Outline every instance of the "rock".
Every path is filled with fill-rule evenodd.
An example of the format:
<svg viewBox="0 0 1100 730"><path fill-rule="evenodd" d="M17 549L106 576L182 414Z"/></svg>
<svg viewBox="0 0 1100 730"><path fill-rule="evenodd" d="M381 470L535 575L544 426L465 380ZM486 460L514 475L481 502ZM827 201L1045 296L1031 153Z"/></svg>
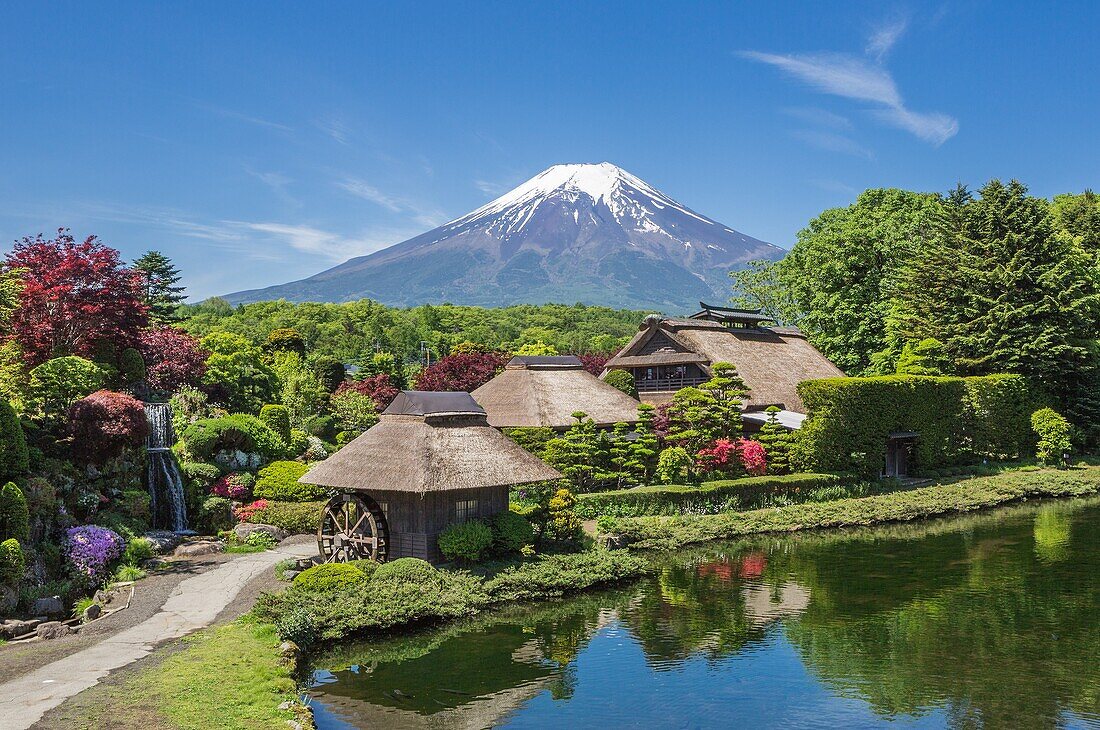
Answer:
<svg viewBox="0 0 1100 730"><path fill-rule="evenodd" d="M12 619L0 623L0 638L7 640L14 639L32 633L41 622L37 620L16 620Z"/></svg>
<svg viewBox="0 0 1100 730"><path fill-rule="evenodd" d="M285 641L280 644L280 654L285 658L293 658L297 657L300 651L298 645L290 641Z"/></svg>
<svg viewBox="0 0 1100 730"><path fill-rule="evenodd" d="M302 571L291 569L289 570L285 570L282 575L283 580L290 582L292 582Z"/></svg>
<svg viewBox="0 0 1100 730"><path fill-rule="evenodd" d="M302 724L297 721L293 720L287 720L286 723L293 730L303 730Z"/></svg>
<svg viewBox="0 0 1100 730"><path fill-rule="evenodd" d="M296 704L289 700L283 702L278 705L277 709L281 711L288 711Z"/></svg>
<svg viewBox="0 0 1100 730"><path fill-rule="evenodd" d="M142 536L150 542L156 554L161 555L170 553L182 542L182 538L179 534L165 530L155 530L144 533Z"/></svg>
<svg viewBox="0 0 1100 730"><path fill-rule="evenodd" d="M40 638L49 640L58 638L73 633L72 628L58 621L52 621L41 624L36 627L36 635Z"/></svg>
<svg viewBox="0 0 1100 730"><path fill-rule="evenodd" d="M216 540L197 540L183 544L176 548L173 554L176 557L193 557L211 554L224 551L224 544Z"/></svg>
<svg viewBox="0 0 1100 730"><path fill-rule="evenodd" d="M102 607L97 603L92 603L83 611L83 622L87 623L96 619L102 615Z"/></svg>
<svg viewBox="0 0 1100 730"><path fill-rule="evenodd" d="M66 606L59 596L38 598L32 605L31 613L35 615L56 616L62 616L67 614Z"/></svg>
<svg viewBox="0 0 1100 730"><path fill-rule="evenodd" d="M275 526L264 524L240 523L234 527L233 531L237 538L243 541L247 539L252 533L259 532L265 533L274 538L276 542L280 542L288 537L289 533L285 530Z"/></svg>
<svg viewBox="0 0 1100 730"><path fill-rule="evenodd" d="M169 564L169 562L160 558L150 558L142 562L142 568L148 571L154 571L163 568Z"/></svg>

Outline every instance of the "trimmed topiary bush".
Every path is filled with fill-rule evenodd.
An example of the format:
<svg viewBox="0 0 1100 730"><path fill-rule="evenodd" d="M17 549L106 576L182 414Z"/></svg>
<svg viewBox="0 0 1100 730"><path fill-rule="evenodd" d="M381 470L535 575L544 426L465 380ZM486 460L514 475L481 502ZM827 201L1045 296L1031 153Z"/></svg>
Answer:
<svg viewBox="0 0 1100 730"><path fill-rule="evenodd" d="M371 582L389 582L401 584L415 584L425 588L436 586L441 582L440 571L426 561L418 558L407 557L384 563L376 570Z"/></svg>
<svg viewBox="0 0 1100 730"><path fill-rule="evenodd" d="M20 543L13 537L0 542L0 584L6 583L10 584L19 582L23 575L26 565L24 555Z"/></svg>
<svg viewBox="0 0 1100 730"><path fill-rule="evenodd" d="M218 465L201 462L184 462L180 464L180 471L186 479L199 482L205 487L208 487L221 476L221 471Z"/></svg>
<svg viewBox="0 0 1100 730"><path fill-rule="evenodd" d="M231 501L227 498L214 496L204 500L199 510L197 526L202 533L213 534L232 528L234 524L234 520Z"/></svg>
<svg viewBox="0 0 1100 730"><path fill-rule="evenodd" d="M24 494L15 483L9 482L0 487L0 539L13 538L25 543L29 538L29 510Z"/></svg>
<svg viewBox="0 0 1100 730"><path fill-rule="evenodd" d="M288 456L294 457L298 457L304 454L310 448L310 436L304 431L293 428L290 432L290 438L288 452Z"/></svg>
<svg viewBox="0 0 1100 730"><path fill-rule="evenodd" d="M200 461L209 461L220 451L238 450L247 453L258 453L268 459L278 459L285 454L286 445L280 437L258 418L245 414L233 414L227 416L197 420L185 428L182 435L182 440L188 454Z"/></svg>
<svg viewBox="0 0 1100 730"><path fill-rule="evenodd" d="M15 410L7 400L0 399L0 481L14 479L25 474L29 467L29 454L23 430Z"/></svg>
<svg viewBox="0 0 1100 730"><path fill-rule="evenodd" d="M525 546L530 545L534 542L534 531L530 522L520 514L508 510L493 515L488 521L493 540L492 547L497 554L508 554L519 553Z"/></svg>
<svg viewBox="0 0 1100 730"><path fill-rule="evenodd" d="M145 381L147 374L146 364L141 354L137 349L131 348L124 349L119 357L119 378L123 386L130 386Z"/></svg>
<svg viewBox="0 0 1100 730"><path fill-rule="evenodd" d="M289 410L285 406L279 405L269 404L262 407L259 414L259 419L263 422L283 440L283 442L289 446L291 442L291 430Z"/></svg>
<svg viewBox="0 0 1100 730"><path fill-rule="evenodd" d="M326 563L311 567L296 576L293 582L296 587L304 591L317 592L331 591L356 585L367 581L370 576L356 564L350 563Z"/></svg>
<svg viewBox="0 0 1100 730"><path fill-rule="evenodd" d="M244 521L256 524L269 524L283 529L292 534L311 534L316 533L319 524L321 512L326 503L322 501L298 502L283 502L271 500L261 500L265 503L263 507L250 511Z"/></svg>
<svg viewBox="0 0 1100 730"><path fill-rule="evenodd" d="M611 370L604 378L604 382L632 397L637 397L637 393L635 380L632 374L624 370Z"/></svg>
<svg viewBox="0 0 1100 730"><path fill-rule="evenodd" d="M122 455L127 449L144 446L149 433L149 427L142 402L126 394L102 390L94 393L76 402L68 411L69 432L72 437L72 453L78 463L101 465Z"/></svg>
<svg viewBox="0 0 1100 730"><path fill-rule="evenodd" d="M1035 411L1030 418L1032 429L1038 436L1038 443L1036 449L1036 457L1042 462L1049 465L1065 465L1067 456L1072 450L1071 434L1072 428L1068 420L1050 407Z"/></svg>
<svg viewBox="0 0 1100 730"><path fill-rule="evenodd" d="M438 544L441 551L446 558L464 563L472 563L477 562L485 556L493 544L493 533L489 526L479 520L470 520L463 523L455 524L448 527L438 536Z"/></svg>
<svg viewBox="0 0 1100 730"><path fill-rule="evenodd" d="M288 502L302 502L320 499L327 494L327 490L321 486L298 483L298 479L308 471L309 466L300 462L292 461L276 461L260 470L253 492L255 497Z"/></svg>

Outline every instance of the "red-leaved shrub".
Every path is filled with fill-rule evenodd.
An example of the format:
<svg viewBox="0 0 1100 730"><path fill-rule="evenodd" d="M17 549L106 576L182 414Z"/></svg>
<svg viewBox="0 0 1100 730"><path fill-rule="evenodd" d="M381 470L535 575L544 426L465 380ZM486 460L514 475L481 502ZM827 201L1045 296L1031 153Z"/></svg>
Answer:
<svg viewBox="0 0 1100 730"><path fill-rule="evenodd" d="M415 381L415 389L426 391L462 391L469 392L481 386L502 371L510 356L500 352L486 352L476 353L470 352L447 355L420 372Z"/></svg>
<svg viewBox="0 0 1100 730"><path fill-rule="evenodd" d="M700 450L696 455L696 466L702 472L746 473L753 475L763 475L766 470L766 453L762 445L757 441L741 438L734 441L727 439L717 439L710 446Z"/></svg>
<svg viewBox="0 0 1100 730"><path fill-rule="evenodd" d="M129 395L105 390L100 390L74 403L68 410L69 432L72 437L72 452L75 459L81 463L100 465L111 459L120 456L127 448L143 446L150 431L142 402Z"/></svg>
<svg viewBox="0 0 1100 730"><path fill-rule="evenodd" d="M168 392L174 392L184 385L198 386L206 370L205 362L210 354L201 348L197 340L185 332L173 327L166 326L141 331L138 348L147 364L147 373L146 378L150 386L156 390Z"/></svg>
<svg viewBox="0 0 1100 730"><path fill-rule="evenodd" d="M377 411L381 412L395 399L399 392L388 374L382 373L356 381L347 381L340 384L335 391L336 397L352 390L353 391L371 398L374 402Z"/></svg>

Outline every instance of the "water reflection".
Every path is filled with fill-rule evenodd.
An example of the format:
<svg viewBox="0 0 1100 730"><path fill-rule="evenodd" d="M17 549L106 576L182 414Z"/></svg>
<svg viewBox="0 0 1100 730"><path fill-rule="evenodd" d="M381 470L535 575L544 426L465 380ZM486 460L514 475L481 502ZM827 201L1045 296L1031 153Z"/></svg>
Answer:
<svg viewBox="0 0 1100 730"><path fill-rule="evenodd" d="M517 611L407 638L344 647L316 664L337 670L317 672L316 703L320 728L607 725L644 727L900 725L938 727L1100 727L1100 501L1030 506L927 524L819 535L802 535L715 546L663 558L655 577L629 589L576 599L535 610Z"/></svg>

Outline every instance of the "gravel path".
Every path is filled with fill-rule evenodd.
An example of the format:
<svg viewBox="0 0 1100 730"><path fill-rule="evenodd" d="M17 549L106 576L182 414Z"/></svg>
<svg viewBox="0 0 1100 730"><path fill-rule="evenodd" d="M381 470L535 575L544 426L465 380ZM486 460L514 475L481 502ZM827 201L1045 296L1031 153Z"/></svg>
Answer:
<svg viewBox="0 0 1100 730"><path fill-rule="evenodd" d="M315 543L289 541L270 551L243 555L225 561L206 571L180 581L157 612L134 626L104 638L97 643L40 667L0 685L0 723L7 730L24 730L34 724L47 711L95 684L110 672L130 664L150 654L157 644L186 635L211 624L232 605L243 591L250 594L249 584L271 572L275 564L286 558L307 557L316 553Z"/></svg>

